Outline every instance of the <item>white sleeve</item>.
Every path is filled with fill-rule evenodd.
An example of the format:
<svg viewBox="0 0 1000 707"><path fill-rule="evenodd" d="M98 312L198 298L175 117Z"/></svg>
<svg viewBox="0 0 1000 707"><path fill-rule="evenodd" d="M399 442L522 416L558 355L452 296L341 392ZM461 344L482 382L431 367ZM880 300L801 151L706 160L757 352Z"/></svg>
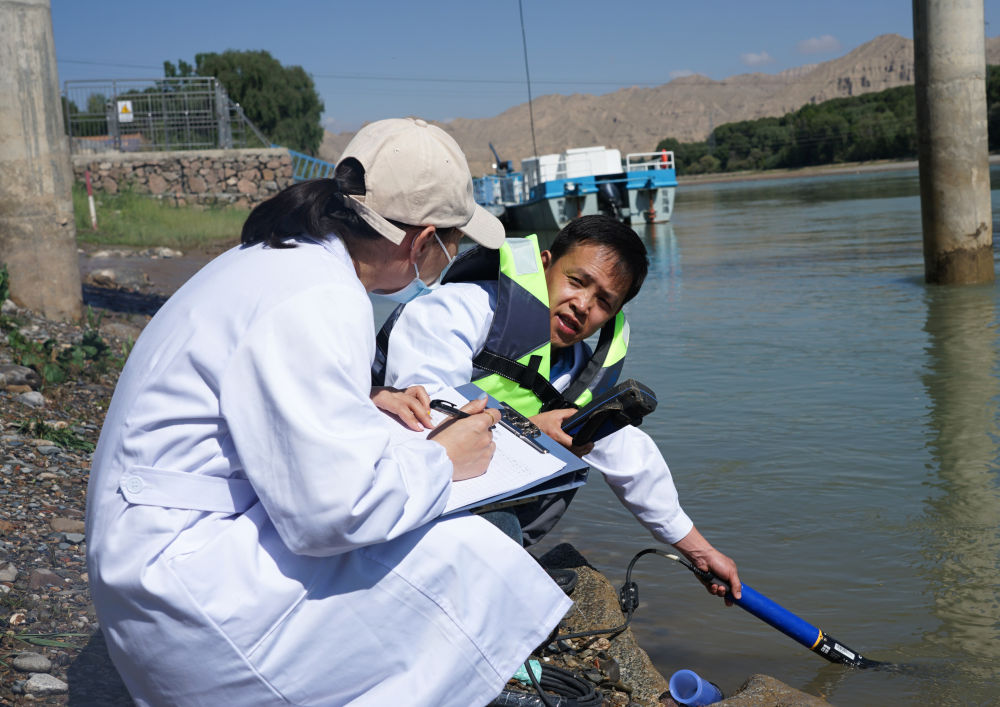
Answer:
<svg viewBox="0 0 1000 707"><path fill-rule="evenodd" d="M660 541L671 544L685 537L693 527L693 523L683 510L669 468L654 441L645 433L633 426L626 427L596 442L593 451L582 458L594 469L601 472L609 485L625 507Z"/></svg>
<svg viewBox="0 0 1000 707"><path fill-rule="evenodd" d="M430 395L445 387L455 387L468 383L472 377L472 361L475 355L484 345L493 317L492 295L489 289L470 283L457 283L441 286L431 293L409 302L396 321L390 335L386 361L385 385L401 388L419 384L424 386Z"/></svg>
<svg viewBox="0 0 1000 707"><path fill-rule="evenodd" d="M259 317L240 338L220 385L220 407L246 475L285 544L298 555L327 556L395 538L440 516L450 491L452 467L443 446L421 439L400 443L393 435L393 422L370 402L370 366L374 347L369 305L356 290L333 284L309 289L277 305Z"/></svg>

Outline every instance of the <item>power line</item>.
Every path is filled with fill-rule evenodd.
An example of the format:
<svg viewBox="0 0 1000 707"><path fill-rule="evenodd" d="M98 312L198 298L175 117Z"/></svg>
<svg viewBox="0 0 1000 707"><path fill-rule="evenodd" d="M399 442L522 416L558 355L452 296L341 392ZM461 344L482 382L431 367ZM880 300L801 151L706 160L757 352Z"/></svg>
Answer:
<svg viewBox="0 0 1000 707"><path fill-rule="evenodd" d="M524 85L523 79L441 77L439 76L412 76L344 73L308 73L314 79L416 83L448 83L471 84ZM719 80L704 77L709 83L699 85L724 87L735 86L744 87L777 85L784 86L807 85L818 85L815 80L788 79L775 75L764 78L758 75L750 81L739 80L742 75L738 75ZM609 86L625 88L634 86L645 87L655 87L664 86L677 79L662 81L608 80L589 80L570 78L561 79L532 79L532 84L596 86ZM58 59L58 63L104 66L118 68L162 69L163 65L145 65L115 62L104 62L75 59Z"/></svg>
<svg viewBox="0 0 1000 707"><path fill-rule="evenodd" d="M163 70L163 63L157 66L119 63L100 62L96 61L69 59L57 59L57 63L70 64L77 64L103 66L118 68L133 68L152 69Z"/></svg>

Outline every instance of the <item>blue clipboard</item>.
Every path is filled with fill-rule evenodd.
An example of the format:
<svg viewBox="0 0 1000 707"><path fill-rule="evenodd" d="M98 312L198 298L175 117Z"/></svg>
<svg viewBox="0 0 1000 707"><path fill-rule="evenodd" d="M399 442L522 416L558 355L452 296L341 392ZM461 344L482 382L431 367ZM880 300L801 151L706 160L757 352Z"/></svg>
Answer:
<svg viewBox="0 0 1000 707"><path fill-rule="evenodd" d="M464 511L475 511L479 512L518 505L535 500L538 496L565 491L584 485L588 479L589 466L581 459L574 455L553 439L542 433L533 439L566 464L552 476L537 480L527 486L510 490L449 511L449 514ZM471 400L482 395L483 390L471 383L456 388L457 392ZM490 395L487 407L499 408L501 403Z"/></svg>

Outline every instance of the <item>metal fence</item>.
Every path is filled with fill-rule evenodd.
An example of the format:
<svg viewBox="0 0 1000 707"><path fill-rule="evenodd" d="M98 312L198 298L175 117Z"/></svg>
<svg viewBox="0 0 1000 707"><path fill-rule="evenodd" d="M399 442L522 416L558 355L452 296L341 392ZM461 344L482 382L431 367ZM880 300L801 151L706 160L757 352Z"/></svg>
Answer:
<svg viewBox="0 0 1000 707"><path fill-rule="evenodd" d="M240 106L229 98L221 84L214 77L189 77L185 78L85 80L65 81L62 105L72 154L158 150L204 149L269 146L270 142L247 118Z"/></svg>

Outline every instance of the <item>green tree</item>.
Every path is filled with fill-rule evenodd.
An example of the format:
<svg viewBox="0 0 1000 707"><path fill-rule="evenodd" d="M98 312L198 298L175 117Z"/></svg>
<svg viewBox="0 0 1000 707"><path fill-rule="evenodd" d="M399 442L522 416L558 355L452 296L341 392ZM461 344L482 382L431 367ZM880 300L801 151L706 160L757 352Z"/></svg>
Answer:
<svg viewBox="0 0 1000 707"><path fill-rule="evenodd" d="M674 138L666 138L657 145L656 151L664 150L673 151L677 174L694 174L700 171L698 165L702 157L707 154L708 148L706 142L688 143L682 143Z"/></svg>
<svg viewBox="0 0 1000 707"><path fill-rule="evenodd" d="M713 131L710 142L682 143L673 138L664 139L657 148L674 150L679 173L692 174L707 171L786 168L841 162L914 157L917 150L915 94L913 86L904 86L880 92L810 104L779 118L766 118L722 124ZM1000 147L1000 67L990 67L987 82L991 147Z"/></svg>
<svg viewBox="0 0 1000 707"><path fill-rule="evenodd" d="M164 72L166 77L183 77L195 74L201 76L213 76L221 82L231 99L240 104L249 119L274 142L312 155L316 154L323 136L320 118L324 108L310 76L299 66L285 67L266 51L241 51L229 50L222 53L196 53L194 67L181 60L176 67L169 62L164 62Z"/></svg>

